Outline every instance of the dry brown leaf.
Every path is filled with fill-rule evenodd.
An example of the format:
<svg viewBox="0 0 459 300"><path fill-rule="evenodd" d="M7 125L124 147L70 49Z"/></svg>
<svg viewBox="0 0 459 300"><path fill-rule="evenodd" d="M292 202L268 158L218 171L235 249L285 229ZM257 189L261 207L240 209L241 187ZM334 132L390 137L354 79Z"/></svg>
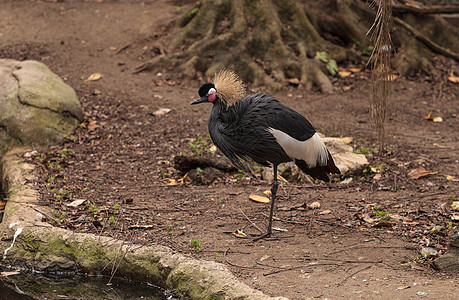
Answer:
<svg viewBox="0 0 459 300"><path fill-rule="evenodd" d="M312 203L307 205L308 208L313 209L317 209L321 207L319 206L321 206L319 202L315 201L317 202L312 202Z"/></svg>
<svg viewBox="0 0 459 300"><path fill-rule="evenodd" d="M262 193L268 196L271 196L272 194L271 190L266 190Z"/></svg>
<svg viewBox="0 0 459 300"><path fill-rule="evenodd" d="M349 71L353 73L356 73L361 71L361 68L348 68Z"/></svg>
<svg viewBox="0 0 459 300"><path fill-rule="evenodd" d="M157 116L161 116L166 114L170 112L172 110L168 108L161 108L157 110L158 111L153 112L153 115Z"/></svg>
<svg viewBox="0 0 459 300"><path fill-rule="evenodd" d="M408 221L403 221L403 224L406 225L415 226L420 224L421 223L416 221L412 221L406 220Z"/></svg>
<svg viewBox="0 0 459 300"><path fill-rule="evenodd" d="M72 207L76 207L82 204L87 200L85 199L79 199L75 200L70 203L66 204L68 206Z"/></svg>
<svg viewBox="0 0 459 300"><path fill-rule="evenodd" d="M233 231L233 235L239 238L247 238L247 234L245 234L242 230L238 229L234 232Z"/></svg>
<svg viewBox="0 0 459 300"><path fill-rule="evenodd" d="M377 227L388 227L392 226L396 224L396 222L392 221L385 220L382 220L378 221L372 226Z"/></svg>
<svg viewBox="0 0 459 300"><path fill-rule="evenodd" d="M324 215L329 214L332 212L329 210L325 210L320 212L319 211L319 215Z"/></svg>
<svg viewBox="0 0 459 300"><path fill-rule="evenodd" d="M374 175L373 179L377 181L381 179L382 176L381 173L378 173Z"/></svg>
<svg viewBox="0 0 459 300"><path fill-rule="evenodd" d="M451 204L451 206L452 210L459 211L459 201L453 201Z"/></svg>
<svg viewBox="0 0 459 300"><path fill-rule="evenodd" d="M444 121L443 120L442 117L437 117L439 116L433 118L433 122L439 123Z"/></svg>
<svg viewBox="0 0 459 300"><path fill-rule="evenodd" d="M417 166L409 171L408 176L412 179L417 179L421 177L427 176L431 174L425 167L421 166Z"/></svg>
<svg viewBox="0 0 459 300"><path fill-rule="evenodd" d="M454 73L451 69L450 75L448 76L448 80L451 82L455 83L459 83L459 77L454 75Z"/></svg>
<svg viewBox="0 0 459 300"><path fill-rule="evenodd" d="M270 199L266 197L253 194L252 193L249 197L249 199L255 202L264 203L269 203L270 201Z"/></svg>
<svg viewBox="0 0 459 300"><path fill-rule="evenodd" d="M102 76L101 73L94 73L90 75L87 79L87 81L95 81L100 80Z"/></svg>
<svg viewBox="0 0 459 300"><path fill-rule="evenodd" d="M459 215L451 215L451 219L455 221L459 221Z"/></svg>
<svg viewBox="0 0 459 300"><path fill-rule="evenodd" d="M347 77L352 74L352 72L346 71L339 71L338 74L342 77Z"/></svg>
<svg viewBox="0 0 459 300"><path fill-rule="evenodd" d="M169 182L168 181L167 186L176 186L181 184L174 179L167 178L169 179L167 179Z"/></svg>
<svg viewBox="0 0 459 300"><path fill-rule="evenodd" d="M298 85L300 84L300 80L297 78L292 78L288 79L288 82L293 85Z"/></svg>
<svg viewBox="0 0 459 300"><path fill-rule="evenodd" d="M450 175L446 175L446 179L449 181L459 181L459 179L457 179Z"/></svg>
<svg viewBox="0 0 459 300"><path fill-rule="evenodd" d="M343 89L343 91L348 91L353 87L351 86L345 86L341 89Z"/></svg>
<svg viewBox="0 0 459 300"><path fill-rule="evenodd" d="M87 127L89 129L87 130L93 131L100 126L98 124L97 126L97 121L90 119Z"/></svg>

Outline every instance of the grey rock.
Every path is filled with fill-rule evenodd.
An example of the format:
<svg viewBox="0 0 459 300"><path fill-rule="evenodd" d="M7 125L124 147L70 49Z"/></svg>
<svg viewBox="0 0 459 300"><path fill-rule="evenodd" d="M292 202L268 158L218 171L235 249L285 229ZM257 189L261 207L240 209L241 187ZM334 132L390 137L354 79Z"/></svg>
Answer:
<svg viewBox="0 0 459 300"><path fill-rule="evenodd" d="M65 135L70 134L76 125L83 121L83 112L75 91L65 83L44 64L36 61L19 61L8 59L0 59L0 157L10 149L16 146L26 145L35 146L49 146L59 143Z"/></svg>

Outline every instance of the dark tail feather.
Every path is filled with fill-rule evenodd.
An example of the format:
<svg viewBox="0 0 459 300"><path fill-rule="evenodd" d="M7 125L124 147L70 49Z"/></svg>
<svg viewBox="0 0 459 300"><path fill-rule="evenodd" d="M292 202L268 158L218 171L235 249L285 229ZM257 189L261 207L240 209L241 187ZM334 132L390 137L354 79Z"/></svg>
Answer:
<svg viewBox="0 0 459 300"><path fill-rule="evenodd" d="M328 173L333 173L340 174L340 171L336 166L332 157L330 153L328 153L328 161L326 166L318 166L311 168L309 168L304 160L295 159L295 164L305 173L314 178L317 179L324 181L330 181L329 176L328 178Z"/></svg>

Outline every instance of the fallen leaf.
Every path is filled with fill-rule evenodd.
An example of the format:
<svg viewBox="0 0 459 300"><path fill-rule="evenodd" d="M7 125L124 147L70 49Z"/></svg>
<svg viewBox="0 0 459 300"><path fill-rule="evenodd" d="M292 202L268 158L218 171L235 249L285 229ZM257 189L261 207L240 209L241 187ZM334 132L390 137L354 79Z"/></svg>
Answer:
<svg viewBox="0 0 459 300"><path fill-rule="evenodd" d="M381 179L382 175L379 173L375 174L376 175L372 178L377 181Z"/></svg>
<svg viewBox="0 0 459 300"><path fill-rule="evenodd" d="M289 97L293 97L293 94L290 93L286 95Z"/></svg>
<svg viewBox="0 0 459 300"><path fill-rule="evenodd" d="M404 226L405 225L408 225L415 226L420 224L421 223L416 221L412 221L406 220L408 221L403 221Z"/></svg>
<svg viewBox="0 0 459 300"><path fill-rule="evenodd" d="M256 194L251 194L249 197L249 199L255 202L264 203L269 203L270 201L270 199L266 197L262 196L254 195Z"/></svg>
<svg viewBox="0 0 459 300"><path fill-rule="evenodd" d="M446 179L449 181L459 181L459 179L457 179L450 175L446 175Z"/></svg>
<svg viewBox="0 0 459 300"><path fill-rule="evenodd" d="M162 98L164 97L158 94L156 94L155 93L154 98L160 99L164 99Z"/></svg>
<svg viewBox="0 0 459 300"><path fill-rule="evenodd" d="M266 190L262 193L268 196L271 196L272 194L271 190Z"/></svg>
<svg viewBox="0 0 459 300"><path fill-rule="evenodd" d="M100 126L98 124L97 126L97 121L90 119L87 127L89 129L87 130L93 131Z"/></svg>
<svg viewBox="0 0 459 300"><path fill-rule="evenodd" d="M341 89L343 89L343 91L348 91L353 87L351 86L345 86Z"/></svg>
<svg viewBox="0 0 459 300"><path fill-rule="evenodd" d="M238 229L234 232L233 231L233 235L239 238L247 238L247 234L245 234L242 230Z"/></svg>
<svg viewBox="0 0 459 300"><path fill-rule="evenodd" d="M317 209L321 207L319 206L321 206L319 202L312 202L312 203L307 205L308 208L313 209Z"/></svg>
<svg viewBox="0 0 459 300"><path fill-rule="evenodd" d="M453 210L459 211L459 201L453 201L451 204L452 211Z"/></svg>
<svg viewBox="0 0 459 300"><path fill-rule="evenodd" d="M348 68L349 71L353 73L356 73L361 71L361 68Z"/></svg>
<svg viewBox="0 0 459 300"><path fill-rule="evenodd" d="M269 255L265 255L258 260L263 261L271 257Z"/></svg>
<svg viewBox="0 0 459 300"><path fill-rule="evenodd" d="M100 80L102 76L101 73L94 73L90 75L87 79L87 81L95 81Z"/></svg>
<svg viewBox="0 0 459 300"><path fill-rule="evenodd" d="M217 151L217 147L214 145L212 145L209 149L210 152L216 152Z"/></svg>
<svg viewBox="0 0 459 300"><path fill-rule="evenodd" d="M329 214L332 212L329 210L325 210L320 212L319 211L319 215L324 215Z"/></svg>
<svg viewBox="0 0 459 300"><path fill-rule="evenodd" d="M431 116L432 112L429 112L429 114L423 118L427 119L425 120L433 120L433 117Z"/></svg>
<svg viewBox="0 0 459 300"><path fill-rule="evenodd" d="M425 167L421 166L417 166L409 171L408 176L412 179L417 179L421 177L427 176L431 174Z"/></svg>
<svg viewBox="0 0 459 300"><path fill-rule="evenodd" d="M288 79L288 82L293 85L298 85L300 84L300 80L297 78L292 78Z"/></svg>
<svg viewBox="0 0 459 300"><path fill-rule="evenodd" d="M434 117L433 120L433 122L439 123L444 121L443 120L442 117Z"/></svg>
<svg viewBox="0 0 459 300"><path fill-rule="evenodd" d="M70 203L66 204L68 206L72 207L76 207L82 204L87 200L85 199L79 199L75 200Z"/></svg>
<svg viewBox="0 0 459 300"><path fill-rule="evenodd" d="M342 77L347 77L352 74L352 72L346 71L339 71L338 74Z"/></svg>
<svg viewBox="0 0 459 300"><path fill-rule="evenodd" d="M176 186L181 184L174 179L167 178L169 179L166 180L170 181L165 185L170 186Z"/></svg>
<svg viewBox="0 0 459 300"><path fill-rule="evenodd" d="M385 220L381 220L377 222L372 226L377 227L390 227L396 224L396 222L392 221Z"/></svg>
<svg viewBox="0 0 459 300"><path fill-rule="evenodd" d="M451 82L455 83L459 83L459 77L454 75L454 73L451 69L450 76L448 76L448 80Z"/></svg>
<svg viewBox="0 0 459 300"><path fill-rule="evenodd" d="M161 116L166 114L170 112L172 110L168 108L161 108L157 110L158 111L153 112L153 115L157 116Z"/></svg>
<svg viewBox="0 0 459 300"><path fill-rule="evenodd" d="M451 215L451 219L455 221L459 221L459 215Z"/></svg>

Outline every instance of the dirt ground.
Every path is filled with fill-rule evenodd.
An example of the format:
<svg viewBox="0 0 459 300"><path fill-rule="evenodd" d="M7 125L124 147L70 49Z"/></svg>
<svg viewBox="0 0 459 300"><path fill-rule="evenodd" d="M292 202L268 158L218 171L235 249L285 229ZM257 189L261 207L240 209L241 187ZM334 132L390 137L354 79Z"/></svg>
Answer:
<svg viewBox="0 0 459 300"><path fill-rule="evenodd" d="M0 58L33 59L43 62L75 89L82 103L87 121L61 145L43 151L34 159L42 173L42 181L38 183L48 219L53 224L78 231L98 233L145 244L162 244L189 255L226 264L241 280L271 296L283 296L293 299L317 298L348 299L360 298L385 299L457 299L458 274L436 272L429 267L430 256L423 257L419 251L425 247L442 254L446 249L446 236L457 222L451 220L450 200L459 196L458 184L449 177L459 178L458 131L457 115L459 86L444 80L454 61L438 59L439 77L398 78L394 84L387 129L389 153L372 153L371 148L376 148L369 117L369 72L365 71L334 81L337 93L325 95L290 87L274 93L281 101L305 115L320 132L328 136L353 137L353 148L367 152L372 169L352 177L353 181L315 184L299 182L282 183L274 222L275 238L254 242L249 238L238 238L233 233L238 229L250 235L265 229L269 205L249 201L250 193L260 194L270 187L270 182L257 177L251 178L239 173L227 173L208 184L192 183L174 168L174 155L218 157L220 153L212 151L207 135L207 121L210 105L189 106L189 102L197 97L197 90L203 81L182 81L172 69L157 73L132 74L133 69L156 54L153 36L161 32L164 25L181 13L179 5L191 6L183 1L0 1ZM419 165L433 173L418 179L411 179L407 173ZM384 217L386 211L391 218L386 223L379 223L371 213L378 212ZM442 116L443 122L435 123L424 118L432 110L432 116ZM87 201L76 208L66 205L79 198ZM101 80L87 82L88 75L102 73ZM153 113L161 108L170 108L171 112L158 116ZM319 201L321 208L311 209L306 206Z"/></svg>

